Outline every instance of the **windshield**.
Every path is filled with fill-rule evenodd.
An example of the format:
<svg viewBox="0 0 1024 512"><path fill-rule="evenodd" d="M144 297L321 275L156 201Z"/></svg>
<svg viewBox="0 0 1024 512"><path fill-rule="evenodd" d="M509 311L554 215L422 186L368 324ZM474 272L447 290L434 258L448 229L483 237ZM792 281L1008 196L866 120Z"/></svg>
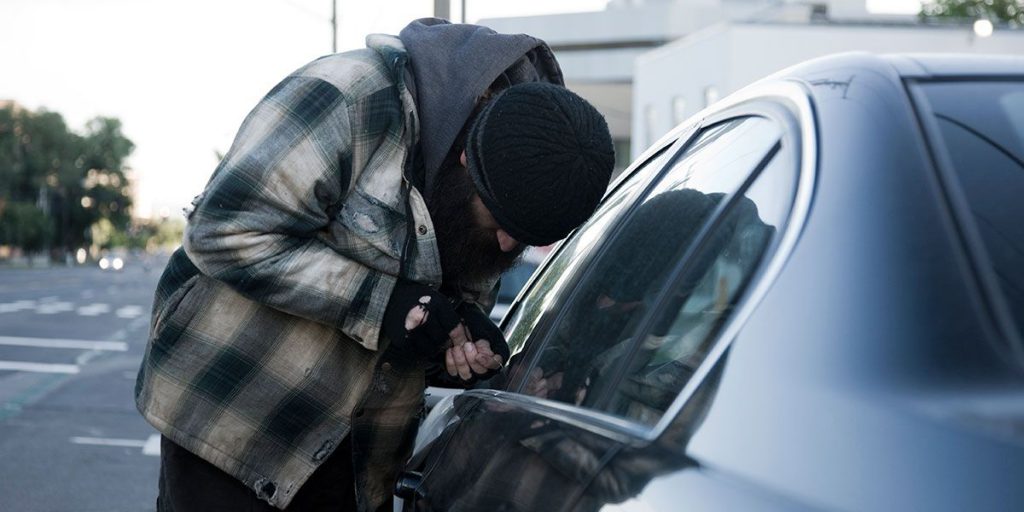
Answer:
<svg viewBox="0 0 1024 512"><path fill-rule="evenodd" d="M1024 336L1024 81L1001 81L979 82L956 81L922 84L922 89L927 97L940 130L943 145L949 154L994 271L1020 333Z"/></svg>

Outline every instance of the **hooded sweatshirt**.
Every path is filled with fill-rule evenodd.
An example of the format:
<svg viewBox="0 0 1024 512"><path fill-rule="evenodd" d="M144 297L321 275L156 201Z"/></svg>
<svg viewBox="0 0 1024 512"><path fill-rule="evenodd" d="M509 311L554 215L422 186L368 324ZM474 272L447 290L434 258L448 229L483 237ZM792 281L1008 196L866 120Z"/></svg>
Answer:
<svg viewBox="0 0 1024 512"><path fill-rule="evenodd" d="M466 124L478 99L494 81L503 75L509 85L526 82L540 81L564 85L562 72L550 49L544 41L524 34L500 34L486 27L467 24L454 24L439 18L424 18L412 22L401 31L399 36L409 55L412 78L410 89L415 98L421 126L419 148L424 174L423 194L429 199L437 173L457 136Z"/></svg>

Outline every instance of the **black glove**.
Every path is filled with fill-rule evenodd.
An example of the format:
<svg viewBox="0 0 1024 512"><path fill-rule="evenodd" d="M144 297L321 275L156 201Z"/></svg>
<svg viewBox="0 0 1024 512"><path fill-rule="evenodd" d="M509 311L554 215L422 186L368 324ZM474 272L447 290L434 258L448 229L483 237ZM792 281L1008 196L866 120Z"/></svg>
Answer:
<svg viewBox="0 0 1024 512"><path fill-rule="evenodd" d="M510 354L510 349L502 332L495 323L493 323L486 313L473 303L463 302L456 308L456 312L469 330L474 342L482 339L489 341L491 352L502 357L502 365L507 364ZM500 367L480 375L474 375L473 381L491 378L500 371Z"/></svg>
<svg viewBox="0 0 1024 512"><path fill-rule="evenodd" d="M449 340L449 334L461 322L448 298L430 287L409 281L400 279L393 290L382 321L381 332L391 341L385 353L386 359L408 362L419 362L433 361L442 356ZM420 307L426 314L426 320L419 325L407 330L405 323L410 311Z"/></svg>

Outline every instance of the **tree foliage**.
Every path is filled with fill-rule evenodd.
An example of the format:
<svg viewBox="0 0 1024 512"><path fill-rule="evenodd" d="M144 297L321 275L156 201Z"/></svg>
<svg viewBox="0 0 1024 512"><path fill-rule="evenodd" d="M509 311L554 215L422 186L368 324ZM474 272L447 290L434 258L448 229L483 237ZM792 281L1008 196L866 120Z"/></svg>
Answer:
<svg viewBox="0 0 1024 512"><path fill-rule="evenodd" d="M16 202L8 203L0 214L0 243L17 246L31 252L45 248L48 241L52 234L53 227L41 210L34 205L27 203Z"/></svg>
<svg viewBox="0 0 1024 512"><path fill-rule="evenodd" d="M127 230L131 219L131 194L125 161L134 149L134 143L123 134L121 122L115 118L99 117L88 122L82 135L71 131L59 113L42 110L34 112L12 106L0 109L0 244L17 246L29 251L50 248L57 254L92 244L92 227L102 220L116 230Z"/></svg>
<svg viewBox="0 0 1024 512"><path fill-rule="evenodd" d="M920 15L924 18L988 19L995 22L1003 22L1019 26L1024 25L1024 0L935 0L923 4Z"/></svg>

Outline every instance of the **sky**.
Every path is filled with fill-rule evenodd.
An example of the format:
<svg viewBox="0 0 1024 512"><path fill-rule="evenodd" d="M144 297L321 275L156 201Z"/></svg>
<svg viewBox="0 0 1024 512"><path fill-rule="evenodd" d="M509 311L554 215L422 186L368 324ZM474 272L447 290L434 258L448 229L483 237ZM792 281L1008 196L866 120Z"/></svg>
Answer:
<svg viewBox="0 0 1024 512"><path fill-rule="evenodd" d="M43 108L63 114L72 130L81 131L88 120L96 116L118 117L137 148L129 159L135 182L136 216L147 217L175 215L202 189L217 163L217 154L226 152L241 121L262 96L291 71L331 50L331 0L3 0L0 4L0 20L5 20L0 35L0 100L13 100L32 110ZM362 47L366 33L396 33L412 19L432 15L433 0L338 0L338 51ZM608 0L467 0L468 21L493 17L602 10ZM876 10L915 12L918 0L869 0L869 6ZM459 1L452 1L454 18L459 17Z"/></svg>

